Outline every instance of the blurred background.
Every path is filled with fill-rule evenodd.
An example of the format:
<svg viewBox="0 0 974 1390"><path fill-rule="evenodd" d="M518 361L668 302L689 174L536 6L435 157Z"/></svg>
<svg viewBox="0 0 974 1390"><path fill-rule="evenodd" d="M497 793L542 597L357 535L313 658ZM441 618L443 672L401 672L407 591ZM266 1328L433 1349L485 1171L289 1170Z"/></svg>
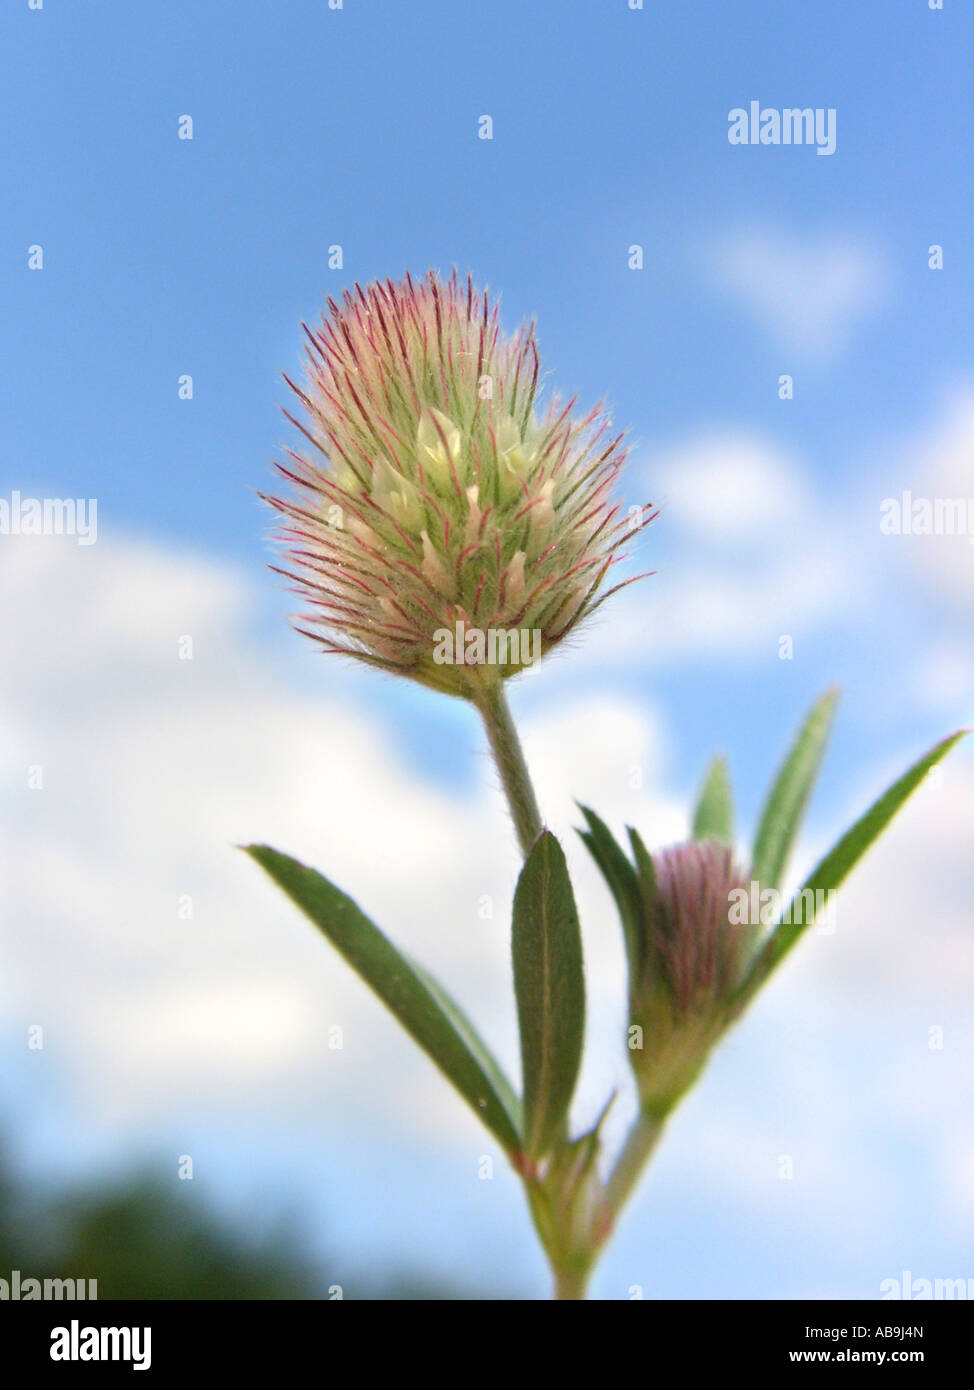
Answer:
<svg viewBox="0 0 974 1390"><path fill-rule="evenodd" d="M656 573L605 607L586 635L511 689L544 813L572 856L592 994L586 1066L573 1115L585 1125L617 1087L610 1142L627 1122L621 945L611 903L575 834L575 796L659 846L680 838L708 757L731 757L743 853L769 779L804 710L827 684L844 688L836 733L793 869L796 877L907 763L973 714L974 534L888 535L879 528L886 498L974 499L974 362L971 351L970 14L952 0L795 0L676 6L615 0L499 0L489 5L314 0L15 3L3 9L2 406L5 428L0 497L97 499L97 538L0 534L0 831L3 841L0 1123L4 1133L0 1273L99 1277L101 1297L351 1297L545 1297L548 1283L517 1185L491 1139L348 969L234 845L263 840L307 860L348 890L395 940L442 977L517 1075L507 936L517 851L475 716L459 704L323 657L287 627L292 601L267 571L269 518L256 497L291 432L280 373L300 371L300 323L351 282L457 265L500 294L506 327L536 314L548 379L587 404L605 396L633 444L625 501L662 507L632 563ZM885 1278L974 1278L974 1123L970 1103L974 958L974 750L962 748L920 790L838 899L835 931L810 933L684 1104L592 1287L599 1298L876 1298ZM729 144L728 113L750 105L835 109L837 149Z"/></svg>

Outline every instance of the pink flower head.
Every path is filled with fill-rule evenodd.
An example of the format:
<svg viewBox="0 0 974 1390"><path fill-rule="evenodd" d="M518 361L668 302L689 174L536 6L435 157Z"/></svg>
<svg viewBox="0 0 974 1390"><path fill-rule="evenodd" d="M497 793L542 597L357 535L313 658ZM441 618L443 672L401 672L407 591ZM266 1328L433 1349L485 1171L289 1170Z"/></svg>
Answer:
<svg viewBox="0 0 974 1390"><path fill-rule="evenodd" d="M632 985L630 1055L645 1110L663 1116L694 1080L714 1043L732 1019L732 999L750 963L758 933L757 926L740 922L732 912L734 900L747 892L743 873L735 866L732 849L714 841L682 844L652 854L656 898L644 928L640 969Z"/></svg>
<svg viewBox="0 0 974 1390"><path fill-rule="evenodd" d="M557 644L617 588L605 585L625 540L653 518L655 512L624 513L612 494L626 451L598 407L579 419L573 405L554 398L538 413L539 358L533 325L505 338L488 296L454 275L444 283L431 270L423 281L379 282L344 293L340 304L331 299L318 329L308 334L305 388L288 381L303 406L304 420L289 416L311 446L277 467L294 487L291 497L266 499L283 518L278 534L289 563L280 571L292 580L307 607L298 627L324 647L454 694L469 695L486 681L508 677ZM469 633L523 635L522 643L470 643ZM462 641L444 660L444 633Z"/></svg>
<svg viewBox="0 0 974 1390"><path fill-rule="evenodd" d="M683 1016L725 997L739 982L753 938L730 920L734 891L744 887L743 876L735 866L731 849L715 841L681 844L653 854L657 896L654 925L649 944L651 976L664 981L675 1010Z"/></svg>

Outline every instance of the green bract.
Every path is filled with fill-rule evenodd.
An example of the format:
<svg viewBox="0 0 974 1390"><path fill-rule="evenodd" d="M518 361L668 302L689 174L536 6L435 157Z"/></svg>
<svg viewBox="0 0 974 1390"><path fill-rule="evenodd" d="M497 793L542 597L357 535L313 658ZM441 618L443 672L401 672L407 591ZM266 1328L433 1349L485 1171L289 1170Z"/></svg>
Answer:
<svg viewBox="0 0 974 1390"><path fill-rule="evenodd" d="M664 1118L695 1080L709 1052L852 869L925 775L964 736L960 732L939 743L872 806L809 876L793 899L770 921L762 905L777 898L789 856L823 756L838 694L830 690L812 707L774 781L761 816L747 874L733 867L733 808L729 777L723 758L711 763L693 818L693 843L648 854L637 832L629 828L632 862L593 810L582 808L588 829L580 833L614 897L622 925L629 968L629 1054L646 1114Z"/></svg>

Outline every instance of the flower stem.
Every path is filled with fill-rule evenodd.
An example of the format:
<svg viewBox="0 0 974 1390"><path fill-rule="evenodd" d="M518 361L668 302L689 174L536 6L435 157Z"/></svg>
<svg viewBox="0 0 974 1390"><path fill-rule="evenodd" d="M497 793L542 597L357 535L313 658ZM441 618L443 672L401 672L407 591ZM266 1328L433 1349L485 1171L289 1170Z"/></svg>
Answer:
<svg viewBox="0 0 974 1390"><path fill-rule="evenodd" d="M562 1242L553 1239L555 1232L564 1235L561 1222L539 1200L540 1194L533 1181L524 1182L535 1224L553 1270L555 1300L584 1301L595 1258L613 1229L620 1211L631 1194L663 1130L665 1116L652 1116L642 1110L632 1127L602 1194L600 1218L583 1249L558 1249ZM512 720L502 681L493 681L480 687L472 698L482 718L523 854L527 856L544 828L517 731Z"/></svg>
<svg viewBox="0 0 974 1390"><path fill-rule="evenodd" d="M573 1266L562 1268L555 1268L554 1273L554 1299L568 1301L584 1301L587 1296L586 1291L591 1272L590 1265L583 1268Z"/></svg>
<svg viewBox="0 0 974 1390"><path fill-rule="evenodd" d="M606 1201L614 1223L633 1190L662 1133L666 1116L658 1117L641 1112L634 1122L607 1182Z"/></svg>
<svg viewBox="0 0 974 1390"><path fill-rule="evenodd" d="M474 700L484 722L491 749L508 802L521 849L525 858L544 828L518 735L511 717L504 690L503 682L498 680L483 687Z"/></svg>

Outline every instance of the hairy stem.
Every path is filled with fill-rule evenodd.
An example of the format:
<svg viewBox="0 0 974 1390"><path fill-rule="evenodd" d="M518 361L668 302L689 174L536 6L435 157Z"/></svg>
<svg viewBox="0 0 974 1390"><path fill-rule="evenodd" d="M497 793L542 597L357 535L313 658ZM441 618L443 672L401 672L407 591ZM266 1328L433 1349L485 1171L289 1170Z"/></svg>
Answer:
<svg viewBox="0 0 974 1390"><path fill-rule="evenodd" d="M584 1301L587 1296L586 1290L591 1273L591 1266L581 1267L571 1266L563 1268L554 1268L554 1299L568 1301Z"/></svg>
<svg viewBox="0 0 974 1390"><path fill-rule="evenodd" d="M665 1117L655 1117L641 1112L634 1122L607 1182L606 1201L614 1225L620 1212L633 1191L649 1158L661 1136L665 1122Z"/></svg>
<svg viewBox="0 0 974 1390"><path fill-rule="evenodd" d="M553 1270L555 1300L584 1301L596 1255L613 1229L621 1209L630 1196L662 1132L665 1117L652 1117L642 1112L633 1125L604 1190L602 1213L597 1230L592 1230L587 1250L558 1249L565 1234L563 1213L546 1212L534 1179L525 1182L532 1215ZM473 698L482 717L523 855L527 856L544 827L516 729L511 716L501 680L484 685Z"/></svg>
<svg viewBox="0 0 974 1390"><path fill-rule="evenodd" d="M474 701L483 719L491 749L509 805L522 853L526 856L543 830L543 825L518 735L512 720L502 681L496 681L485 687L479 692Z"/></svg>

